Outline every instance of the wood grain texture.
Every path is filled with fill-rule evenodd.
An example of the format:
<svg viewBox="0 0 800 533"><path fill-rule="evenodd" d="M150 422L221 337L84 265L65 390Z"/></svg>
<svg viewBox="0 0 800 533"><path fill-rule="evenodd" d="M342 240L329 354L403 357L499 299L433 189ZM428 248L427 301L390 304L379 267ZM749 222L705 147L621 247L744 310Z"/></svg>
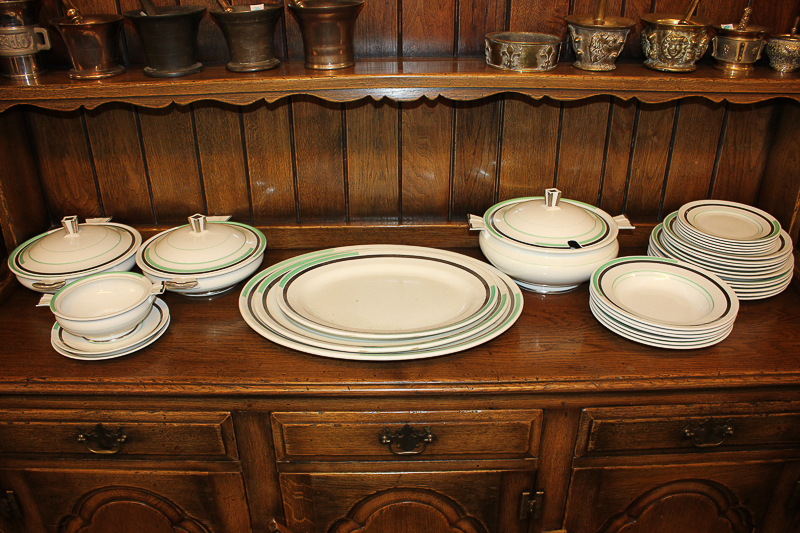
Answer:
<svg viewBox="0 0 800 533"><path fill-rule="evenodd" d="M624 10L623 16L630 19L637 21L636 25L629 34L627 39L621 56L634 58L640 60L644 57L641 45L641 34L646 25L640 18L641 14L652 12L652 8L653 0L626 0Z"/></svg>
<svg viewBox="0 0 800 533"><path fill-rule="evenodd" d="M726 108L720 104L710 104L699 99L688 99L680 102L680 109L677 120L677 127L670 165L661 217L665 216L687 202L706 198L714 173L718 147Z"/></svg>
<svg viewBox="0 0 800 533"><path fill-rule="evenodd" d="M150 188L145 170L140 134L135 108L125 104L109 104L93 110L86 110L86 124L100 191L107 216L113 216L117 220L127 223L150 224L155 222Z"/></svg>
<svg viewBox="0 0 800 533"><path fill-rule="evenodd" d="M452 193L451 220L464 220L469 213L478 214L482 213L495 202L499 149L499 132L501 108L501 100L497 98L490 98L472 103L461 103L456 106L454 150L454 163Z"/></svg>
<svg viewBox="0 0 800 533"><path fill-rule="evenodd" d="M342 106L307 97L292 97L293 122L297 171L300 222L323 221L347 221L346 188L344 172L344 161L342 115Z"/></svg>
<svg viewBox="0 0 800 533"><path fill-rule="evenodd" d="M485 44L485 37L487 33L506 30L506 2L494 0L458 0L458 35L457 56L479 56L484 54Z"/></svg>
<svg viewBox="0 0 800 533"><path fill-rule="evenodd" d="M800 225L797 218L800 213L800 106L785 102L777 111L779 116L762 181L757 205L780 220L782 226L790 235L795 243L799 241Z"/></svg>
<svg viewBox="0 0 800 533"><path fill-rule="evenodd" d="M293 164L292 128L290 121L291 106L288 98L271 104L263 102L242 108L242 116L244 127L254 220L263 223L292 223L297 221Z"/></svg>
<svg viewBox="0 0 800 533"><path fill-rule="evenodd" d="M398 173L399 149L399 110L396 102L366 100L346 105L347 117L347 154L350 221L375 220L399 221L399 177Z"/></svg>
<svg viewBox="0 0 800 533"><path fill-rule="evenodd" d="M196 152L196 143L190 108L183 106L175 106L162 110L138 109L143 138L144 148L154 200L156 219L159 223L172 222L185 223L187 217L196 213L205 213L207 208L203 194Z"/></svg>
<svg viewBox="0 0 800 533"><path fill-rule="evenodd" d="M425 0L402 0L402 41L401 56L406 57L452 57L455 52L455 0L446 0L439 2L432 2Z"/></svg>
<svg viewBox="0 0 800 533"><path fill-rule="evenodd" d="M768 152L776 117L776 108L774 104L766 103L752 106L730 105L717 172L711 198L754 204L757 200L761 177L767 162Z"/></svg>
<svg viewBox="0 0 800 533"><path fill-rule="evenodd" d="M611 214L617 214L622 213L624 208L631 158L633 134L635 128L637 112L637 105L634 101L624 102L617 99L612 99L612 108L608 111L612 114L608 134L608 148L605 161L605 167L601 194L600 207Z"/></svg>
<svg viewBox="0 0 800 533"><path fill-rule="evenodd" d="M675 104L648 105L643 103L640 107L639 120L631 166L630 178L625 209L626 214L633 216L655 218L658 214L669 155L676 109Z"/></svg>
<svg viewBox="0 0 800 533"><path fill-rule="evenodd" d="M123 26L124 39L128 53L129 63L141 65L145 64L145 58L140 37L135 27L131 21L126 19ZM125 13L126 11L141 10L141 5L138 0L119 0L119 5L120 13ZM179 0L152 0L156 6L171 6L180 4Z"/></svg>
<svg viewBox="0 0 800 533"><path fill-rule="evenodd" d="M533 32L551 34L561 37L564 43L567 29L564 17L569 14L570 0L515 0L511 5L509 31Z"/></svg>
<svg viewBox="0 0 800 533"><path fill-rule="evenodd" d="M31 110L25 115L32 136L44 190L44 196L47 200L51 219L58 221L65 216L76 215L82 218L104 216L103 208L98 196L89 149L87 144L82 112L56 113L49 111Z"/></svg>
<svg viewBox="0 0 800 533"><path fill-rule="evenodd" d="M548 488L542 512L541 526L543 530L558 529L563 523L564 509L568 494L568 486L565 482L572 470L572 453L564 454L555 451L567 449L572 452L578 428L579 413L573 410L559 409L547 410L543 425L543 433L540 466L537 473L537 485L538 489Z"/></svg>
<svg viewBox="0 0 800 533"><path fill-rule="evenodd" d="M198 103L192 105L195 122L198 152L208 214L215 215L231 215L235 221L248 222L253 220L249 192L249 187L239 113L239 109L232 106L210 102Z"/></svg>
<svg viewBox="0 0 800 533"><path fill-rule="evenodd" d="M432 101L423 99L415 103L402 103L402 221L424 220L448 220L449 209L453 108L452 103L444 99Z"/></svg>
<svg viewBox="0 0 800 533"><path fill-rule="evenodd" d="M595 205L600 194L603 166L606 150L606 134L610 102L610 98L598 97L577 102L571 102L563 104L563 114L558 157L559 161L555 185L562 191L564 197Z"/></svg>
<svg viewBox="0 0 800 533"><path fill-rule="evenodd" d="M398 0L367 0L364 8L356 20L354 43L354 53L357 58L366 57L389 57L398 55L399 32L398 27Z"/></svg>
<svg viewBox="0 0 800 533"><path fill-rule="evenodd" d="M546 99L535 101L528 98L512 95L505 97L503 123L501 165L499 180L499 200L528 196L539 196L543 194L544 189L552 186L555 178L555 165L558 141L560 109L559 103Z"/></svg>
<svg viewBox="0 0 800 533"><path fill-rule="evenodd" d="M12 110L0 114L0 129L3 133L0 145L0 228L3 237L4 251L3 259L18 245L49 228L50 223L46 202L39 179L36 161L28 133L23 110ZM4 273L10 276L7 266ZM4 259L3 265L7 265Z"/></svg>

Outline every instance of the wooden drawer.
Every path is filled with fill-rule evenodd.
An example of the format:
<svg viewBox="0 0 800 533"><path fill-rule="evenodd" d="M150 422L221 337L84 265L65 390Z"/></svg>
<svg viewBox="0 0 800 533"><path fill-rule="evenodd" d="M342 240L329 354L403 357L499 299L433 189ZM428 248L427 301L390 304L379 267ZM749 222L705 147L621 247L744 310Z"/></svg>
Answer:
<svg viewBox="0 0 800 533"><path fill-rule="evenodd" d="M585 409L582 414L575 456L608 455L624 453L666 453L676 451L733 449L748 446L758 446L776 448L800 448L800 404L772 404L747 404L604 408Z"/></svg>
<svg viewBox="0 0 800 533"><path fill-rule="evenodd" d="M129 456L183 456L237 459L238 455L230 412L180 412L77 410L0 410L0 455L9 454L108 455L112 457ZM118 430L124 437L116 452L111 453L116 447L115 438L111 437L110 442L100 442L92 433L102 432L103 428L115 434Z"/></svg>
<svg viewBox="0 0 800 533"><path fill-rule="evenodd" d="M490 457L495 458L529 458L538 456L542 421L542 410L500 410L494 411L376 412L280 412L272 414L272 426L277 458L284 461L301 460L339 460L356 458L392 460L417 457L458 458ZM430 433L430 442L421 442L426 432Z"/></svg>

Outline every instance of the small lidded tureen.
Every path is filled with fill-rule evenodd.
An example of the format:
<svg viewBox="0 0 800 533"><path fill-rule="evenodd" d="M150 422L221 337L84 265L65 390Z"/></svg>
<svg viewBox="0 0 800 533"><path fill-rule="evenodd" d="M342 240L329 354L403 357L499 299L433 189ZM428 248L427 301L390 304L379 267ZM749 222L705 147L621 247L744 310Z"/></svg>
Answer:
<svg viewBox="0 0 800 533"><path fill-rule="evenodd" d="M255 272L260 265L267 245L266 239L260 231L248 225L228 221L229 217L208 217L199 213L188 217L190 223L160 233L144 243L136 255L136 262L146 276L155 282L164 281L167 290L191 296L207 296L226 291Z"/></svg>
<svg viewBox="0 0 800 533"><path fill-rule="evenodd" d="M482 218L471 215L469 221L470 229L481 230L479 245L486 258L496 267L513 278L521 288L540 293L553 293L570 291L589 279L596 268L617 256L619 248L617 237L620 228L633 229L629 221L623 216L612 217L599 208L573 200L561 199L561 191L553 188L545 190L545 197L529 197L507 200L490 207Z"/></svg>
<svg viewBox="0 0 800 533"><path fill-rule="evenodd" d="M127 271L134 267L136 251L142 242L141 234L131 227L120 224L110 223L108 219L87 219L86 223L79 225L77 216L69 216L62 219L62 227L39 235L23 243L12 252L8 261L9 267L23 285L38 292L47 293L54 293L69 283L93 274L111 271Z"/></svg>

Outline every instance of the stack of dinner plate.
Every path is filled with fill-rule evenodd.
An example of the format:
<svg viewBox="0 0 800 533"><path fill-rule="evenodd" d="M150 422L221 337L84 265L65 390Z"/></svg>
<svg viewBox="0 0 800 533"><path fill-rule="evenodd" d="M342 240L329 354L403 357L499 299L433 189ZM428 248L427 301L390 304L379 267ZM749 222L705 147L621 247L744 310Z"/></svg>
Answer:
<svg viewBox="0 0 800 533"><path fill-rule="evenodd" d="M590 281L590 307L597 320L610 330L633 341L656 347L674 349L693 349L711 346L725 339L731 331L739 308L737 296L724 281L714 274L690 264L672 259L646 256L616 258L598 268Z"/></svg>
<svg viewBox="0 0 800 533"><path fill-rule="evenodd" d="M710 200L701 200L686 204L666 217L663 223L656 226L650 237L648 255L674 258L699 266L716 274L730 285L741 300L752 300L770 297L782 292L791 282L794 264L792 240L774 217L759 209L739 203Z"/></svg>
<svg viewBox="0 0 800 533"><path fill-rule="evenodd" d="M521 292L511 278L486 263L457 253L422 247L387 245L364 245L330 249L298 256L270 267L253 277L244 287L239 300L240 311L244 319L255 331L275 343L307 353L341 359L384 361L429 358L468 349L493 339L511 327L521 314L523 301Z"/></svg>

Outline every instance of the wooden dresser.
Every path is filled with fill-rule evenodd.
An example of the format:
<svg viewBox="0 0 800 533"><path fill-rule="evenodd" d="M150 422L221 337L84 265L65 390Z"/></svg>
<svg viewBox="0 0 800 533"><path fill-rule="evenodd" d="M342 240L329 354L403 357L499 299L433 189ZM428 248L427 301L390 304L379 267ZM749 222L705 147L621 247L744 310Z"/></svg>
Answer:
<svg viewBox="0 0 800 533"><path fill-rule="evenodd" d="M382 363L329 359L282 348L259 336L240 318L237 289L205 300L165 294L172 318L168 331L154 345L116 360L85 362L63 358L50 347L51 312L35 307L39 295L20 286L4 265L0 277L0 533L139 533L352 532L784 533L800 531L800 299L796 284L775 298L743 303L731 337L710 348L687 351L659 350L627 341L602 327L589 311L587 287L562 295L525 294L523 315L511 329L483 346L427 360ZM262 229L269 242L264 267L309 250L349 244L391 243L441 247L482 258L465 218L503 199L540 194L546 186L631 219L638 228L621 235L622 255L643 253L653 225L687 201L712 197L757 205L775 215L796 242L800 231L800 74L779 75L760 63L750 77L728 78L707 59L692 74L668 74L643 68L636 26L617 70L605 74L574 70L568 50L552 73L522 75L491 69L483 60L483 34L503 28L565 34L564 15L591 11L591 0L368 0L357 27L355 68L317 73L304 70L298 25L287 11L277 30L278 69L251 74L228 73L223 35L209 19L201 25L200 55L207 68L200 74L163 81L143 76L141 47L133 28L126 25L127 74L99 81L69 81L63 48L54 42L50 72L28 87L0 79L0 222L3 264L14 247L57 224L64 215L111 216L149 236L185 221L193 213L226 214ZM752 22L786 32L800 6L800 0L778 0L756 7ZM637 19L646 12L681 12L688 2L667 0L610 1L608 13ZM719 22L737 21L746 2L705 0L698 13ZM86 13L123 11L136 7L135 0L97 0L79 7ZM44 1L42 22L60 14L56 0Z"/></svg>

